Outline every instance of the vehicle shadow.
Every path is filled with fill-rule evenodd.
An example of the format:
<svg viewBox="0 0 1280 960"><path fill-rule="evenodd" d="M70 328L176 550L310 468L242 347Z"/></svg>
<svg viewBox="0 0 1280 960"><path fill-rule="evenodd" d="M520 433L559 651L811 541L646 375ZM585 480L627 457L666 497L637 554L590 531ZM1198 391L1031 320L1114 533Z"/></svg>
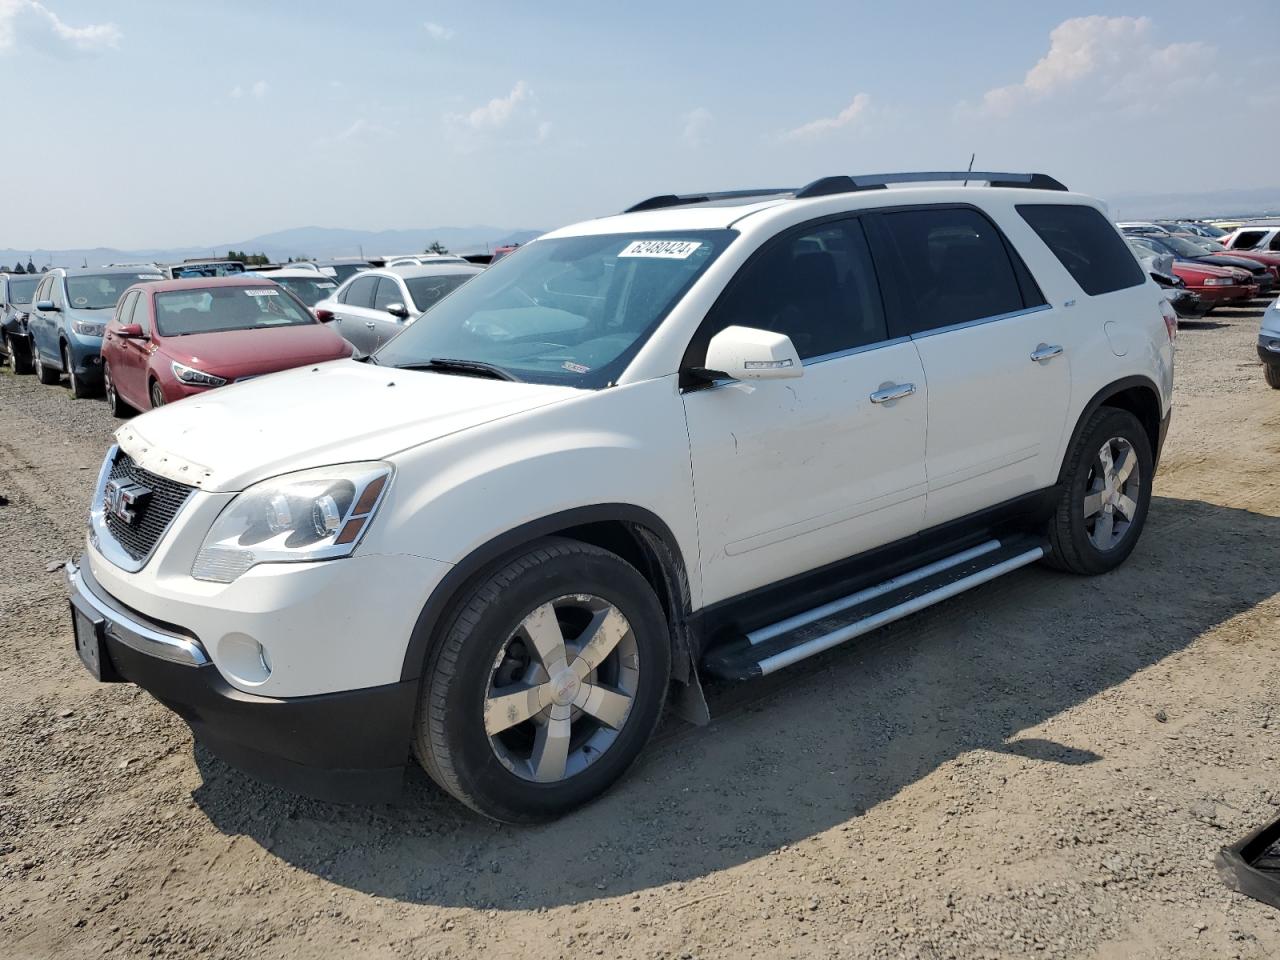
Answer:
<svg viewBox="0 0 1280 960"><path fill-rule="evenodd" d="M670 722L628 779L592 806L551 825L515 828L487 822L441 793L415 767L402 803L364 808L317 803L259 784L196 747L196 760L205 779L193 798L221 832L249 837L282 861L343 886L405 902L517 909L571 904L691 879L735 866L859 816L953 758L978 750L1015 754L1028 763L1085 764L1101 759L1083 729L1070 746L1020 733L1186 647L1208 630L1272 595L1274 582L1257 574L1280 539L1280 518L1193 501L1156 497L1142 542L1128 563L1109 576L1087 579L1029 567L765 681L710 690L713 723L701 729Z"/></svg>

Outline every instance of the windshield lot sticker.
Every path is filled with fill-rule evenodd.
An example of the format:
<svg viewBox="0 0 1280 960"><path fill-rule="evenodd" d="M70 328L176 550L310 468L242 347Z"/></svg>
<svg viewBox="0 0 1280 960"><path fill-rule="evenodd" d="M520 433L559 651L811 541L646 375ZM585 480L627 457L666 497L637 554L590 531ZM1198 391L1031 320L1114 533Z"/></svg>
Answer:
<svg viewBox="0 0 1280 960"><path fill-rule="evenodd" d="M82 306L88 303L88 299L82 296L74 299L73 303L78 306Z"/></svg>
<svg viewBox="0 0 1280 960"><path fill-rule="evenodd" d="M579 374L585 374L590 371L590 367L569 361L562 362L563 369Z"/></svg>
<svg viewBox="0 0 1280 960"><path fill-rule="evenodd" d="M684 260L694 253L702 244L696 241L666 240L637 240L632 242L617 255L619 258L628 257L637 257Z"/></svg>
<svg viewBox="0 0 1280 960"><path fill-rule="evenodd" d="M246 290L245 293L247 296L256 297L268 296L273 297L278 295L278 291L261 289L256 289L252 290Z"/></svg>
<svg viewBox="0 0 1280 960"><path fill-rule="evenodd" d="M144 280L162 280L163 276L159 274L139 274L137 279Z"/></svg>

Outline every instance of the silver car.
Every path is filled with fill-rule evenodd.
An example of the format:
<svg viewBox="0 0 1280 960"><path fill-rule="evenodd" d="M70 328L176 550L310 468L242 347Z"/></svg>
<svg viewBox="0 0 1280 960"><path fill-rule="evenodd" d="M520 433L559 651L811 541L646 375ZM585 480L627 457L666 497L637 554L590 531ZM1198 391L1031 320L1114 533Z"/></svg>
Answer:
<svg viewBox="0 0 1280 960"><path fill-rule="evenodd" d="M364 271L349 279L328 298L316 302L313 309L318 319L332 322L336 330L355 347L355 356L359 358L372 353L455 289L484 269L467 263L447 263L394 267Z"/></svg>

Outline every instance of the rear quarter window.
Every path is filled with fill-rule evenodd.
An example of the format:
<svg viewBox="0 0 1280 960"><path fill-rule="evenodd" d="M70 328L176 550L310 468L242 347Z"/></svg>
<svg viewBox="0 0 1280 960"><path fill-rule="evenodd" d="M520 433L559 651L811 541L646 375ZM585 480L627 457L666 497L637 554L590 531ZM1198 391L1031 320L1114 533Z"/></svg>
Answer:
<svg viewBox="0 0 1280 960"><path fill-rule="evenodd" d="M1026 204L1016 206L1019 213L1088 295L1095 296L1143 284L1147 278L1131 251L1116 230L1098 210L1089 206L1065 204Z"/></svg>

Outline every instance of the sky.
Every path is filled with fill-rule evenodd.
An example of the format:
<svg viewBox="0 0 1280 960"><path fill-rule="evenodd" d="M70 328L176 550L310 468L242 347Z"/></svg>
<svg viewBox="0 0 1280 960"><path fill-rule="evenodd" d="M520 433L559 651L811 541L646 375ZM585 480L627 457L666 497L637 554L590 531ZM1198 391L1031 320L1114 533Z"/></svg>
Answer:
<svg viewBox="0 0 1280 960"><path fill-rule="evenodd" d="M1275 186L1280 179L1280 2L1175 0L1085 6L1064 2L750 2L421 2L180 2L176 0L0 0L0 89L5 90L4 181L0 247L154 247L211 244L304 225L380 229L473 224L544 229L612 212L656 193L801 185L822 175L963 168L976 152L976 169L1043 170L1079 190L1101 196Z"/></svg>

